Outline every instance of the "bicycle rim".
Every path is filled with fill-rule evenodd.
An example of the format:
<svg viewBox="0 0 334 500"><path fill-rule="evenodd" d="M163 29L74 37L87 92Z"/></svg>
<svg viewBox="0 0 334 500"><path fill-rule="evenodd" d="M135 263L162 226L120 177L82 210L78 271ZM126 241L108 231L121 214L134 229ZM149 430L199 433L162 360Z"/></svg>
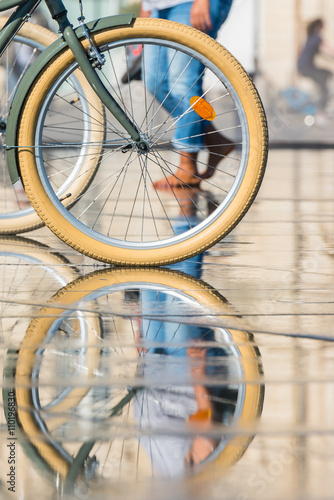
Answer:
<svg viewBox="0 0 334 500"><path fill-rule="evenodd" d="M137 20L133 28L108 31L95 34L95 41L106 58L102 79L116 100L138 127L149 145L147 153L140 151L114 118L108 114L103 156L98 174L90 188L77 199L74 207L67 211L47 179L46 170L48 149L45 145L45 130L54 109L54 93L43 90L53 81L56 89L61 89L74 69L70 53L63 54L57 62L58 70L53 64L42 75L27 104L20 127L19 142L22 147L33 141L36 146L29 152L20 149L20 162L29 198L41 217L58 236L79 251L99 260L121 264L165 264L190 257L205 250L227 234L239 221L251 205L261 182L266 162L267 142L264 112L255 89L248 76L234 58L220 45L205 35L185 26L150 19ZM141 82L130 78L129 47L135 45L141 46L143 62ZM192 148L196 149L198 170L186 182L182 180L185 170L180 163ZM183 74L192 71L193 64L200 68L188 82L188 86L177 98L172 94L184 87ZM166 58L165 72L149 69L152 50L158 63ZM187 62L178 76L168 77L180 59ZM26 132L28 128L36 132L32 135ZM62 155L58 155L58 163L63 161Z"/></svg>

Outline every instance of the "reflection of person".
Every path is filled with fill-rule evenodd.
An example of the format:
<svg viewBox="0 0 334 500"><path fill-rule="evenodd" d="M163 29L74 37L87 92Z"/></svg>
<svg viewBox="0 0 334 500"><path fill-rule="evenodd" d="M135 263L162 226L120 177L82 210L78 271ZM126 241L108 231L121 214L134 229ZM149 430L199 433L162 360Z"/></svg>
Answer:
<svg viewBox="0 0 334 500"><path fill-rule="evenodd" d="M195 345L187 348L187 355L192 359L196 359L203 362L192 365L192 376L195 381L199 381L199 383L194 385L195 396L197 405L197 410L194 414L190 415L187 421L189 425L195 424L197 428L207 429L214 423L222 423L229 426L234 413L237 396L237 390L228 386L213 387L201 385L200 382L205 377L214 375L211 372L216 369L209 365L208 359L217 356L225 356L226 354L222 348L208 348L204 346L198 347ZM191 467L197 465L206 459L215 449L219 443L216 439L202 435L196 435L188 452L185 460L187 465Z"/></svg>
<svg viewBox="0 0 334 500"><path fill-rule="evenodd" d="M233 416L238 395L238 389L228 383L228 379L234 377L230 372L229 364L217 360L228 355L222 347L212 347L214 337L212 329L174 323L144 320L142 326L142 332L147 349L142 355L141 364L142 375L148 382L148 386L137 394L134 403L135 418L139 418L141 429L149 433L140 438L140 444L148 451L151 458L154 474L173 477L182 476L187 468L195 466L207 459L219 445L220 440L206 435L207 431L215 424L229 425ZM168 348L150 347L162 339L168 343ZM178 348L182 335L180 327L189 347ZM203 385L203 379L212 378L216 386ZM193 435L184 433L184 424L193 429ZM155 429L165 429L167 433L160 433ZM224 385L217 386L218 379L223 381ZM177 337L171 337L173 330ZM207 341L211 347L204 346ZM155 336L159 332L159 339Z"/></svg>
<svg viewBox="0 0 334 500"><path fill-rule="evenodd" d="M167 189L199 185L202 179L208 179L213 175L216 167L221 159L233 150L233 146L229 140L220 133L216 132L212 124L198 117L193 110L189 112L189 101L192 96L202 96L202 67L201 63L180 52L175 56L173 49L164 48L160 51L154 45L145 47L144 67L145 71L145 83L150 91L175 118L180 117L173 138L173 146L180 151L180 160L176 174L155 182L156 189ZM231 8L232 0L195 0L186 2L182 0L142 0L141 16L159 18L182 23L191 26L207 33L212 37L216 38L218 30L226 19ZM206 147L209 151L208 168L200 174L197 169L197 156L199 151ZM164 77L168 68L168 78ZM157 91L156 82L159 82ZM191 88L191 94L187 95Z"/></svg>
<svg viewBox="0 0 334 500"><path fill-rule="evenodd" d="M231 362L221 361L232 354L221 346L216 345L215 332L211 328L176 320L166 317L166 313L178 315L189 314L187 301L163 290L147 291L143 290L141 304L142 317L139 321L138 341L140 341L139 353L141 357L140 366L141 375L149 382L144 391L139 391L135 399L134 408L136 418L140 419L141 428L148 431L150 435L141 437L140 444L149 452L154 473L158 475L182 476L187 468L200 464L214 452L220 441L205 435L205 431L209 429L215 424L229 425L234 414L239 389L228 381L236 377ZM202 254L193 258L171 266L175 270L183 270L199 279L201 272ZM184 433L184 424L194 431L193 435L179 435L180 430ZM156 433L155 428L167 430L167 435ZM208 380L215 383L211 386ZM220 379L222 384L216 385Z"/></svg>
<svg viewBox="0 0 334 500"><path fill-rule="evenodd" d="M315 63L315 56L320 53L334 57L334 49L329 46L322 38L322 32L324 25L322 19L316 19L309 23L307 30L307 37L306 42L300 54L298 61L298 70L301 75L311 78L319 87L321 94L319 105L321 112L324 112L328 99L329 92L328 91L328 81L332 74L329 70L318 67Z"/></svg>

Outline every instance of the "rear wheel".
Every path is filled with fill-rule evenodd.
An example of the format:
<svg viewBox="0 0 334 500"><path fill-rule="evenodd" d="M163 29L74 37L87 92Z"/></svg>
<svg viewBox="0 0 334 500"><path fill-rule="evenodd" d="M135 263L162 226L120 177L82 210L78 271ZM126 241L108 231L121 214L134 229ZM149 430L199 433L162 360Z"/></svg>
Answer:
<svg viewBox="0 0 334 500"><path fill-rule="evenodd" d="M100 76L115 99L141 131L141 137L147 147L139 148L112 115L107 116L105 149L98 174L89 189L75 200L75 206L67 210L48 181L47 170L50 153L54 162L61 164L68 155L67 148L50 150L47 132L57 101L56 97L76 68L71 51L65 51L41 73L26 102L19 128L19 158L22 175L31 203L50 229L73 248L95 259L112 263L134 265L162 265L188 258L207 249L221 239L239 222L250 206L259 188L264 173L267 154L267 133L265 115L257 93L248 75L226 49L206 35L186 26L154 19L137 19L132 27L108 29L94 34L94 41L107 59ZM140 46L143 61L140 81L132 79L128 53L133 44ZM195 158L196 172L189 173L183 162Z"/></svg>

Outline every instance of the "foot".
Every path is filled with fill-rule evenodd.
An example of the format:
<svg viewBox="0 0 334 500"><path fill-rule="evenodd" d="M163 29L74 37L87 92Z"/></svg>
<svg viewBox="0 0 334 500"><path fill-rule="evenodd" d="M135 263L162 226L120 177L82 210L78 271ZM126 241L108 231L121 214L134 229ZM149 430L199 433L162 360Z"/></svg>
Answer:
<svg viewBox="0 0 334 500"><path fill-rule="evenodd" d="M225 158L235 148L234 144L230 142L230 140L223 135L216 131L213 126L209 124L206 129L206 133L205 138L206 146L209 151L208 168L199 176L202 180L211 178L214 174L217 166L219 162Z"/></svg>
<svg viewBox="0 0 334 500"><path fill-rule="evenodd" d="M154 182L154 187L158 190L172 190L190 187L198 187L200 183L201 179L198 174L194 175L179 169L175 175L168 176L167 178L158 180L159 181Z"/></svg>
<svg viewBox="0 0 334 500"><path fill-rule="evenodd" d="M183 189L189 187L195 187L199 186L201 179L198 173L196 163L197 153L193 153L181 152L181 158L179 167L175 174L169 176L163 179L154 182L154 187L158 190L172 190Z"/></svg>

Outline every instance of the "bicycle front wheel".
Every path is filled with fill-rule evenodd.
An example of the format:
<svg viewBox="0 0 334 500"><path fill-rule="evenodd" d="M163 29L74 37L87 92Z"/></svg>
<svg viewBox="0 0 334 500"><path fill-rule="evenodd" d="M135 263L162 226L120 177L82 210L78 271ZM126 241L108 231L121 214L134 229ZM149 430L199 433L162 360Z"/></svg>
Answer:
<svg viewBox="0 0 334 500"><path fill-rule="evenodd" d="M112 115L107 115L103 156L98 173L89 189L76 199L73 208L66 209L48 180L47 171L50 154L53 162L61 164L68 157L66 144L62 143L60 148L48 141L48 133L56 112L59 93L77 67L71 52L67 50L42 71L30 92L22 113L18 137L20 167L27 194L36 211L53 232L73 248L95 259L111 263L133 265L163 265L182 260L204 251L225 236L240 221L254 200L264 174L267 154L267 130L264 112L256 90L247 73L226 49L206 35L186 26L157 19L137 19L132 26L108 29L93 34L94 42L106 59L100 76L117 102L136 125L147 144L147 151L140 150ZM142 54L141 80L134 76L130 56L133 47ZM62 125L65 134L68 126L64 121ZM192 171L183 165L191 163ZM63 99L61 103L63 109L67 102Z"/></svg>

